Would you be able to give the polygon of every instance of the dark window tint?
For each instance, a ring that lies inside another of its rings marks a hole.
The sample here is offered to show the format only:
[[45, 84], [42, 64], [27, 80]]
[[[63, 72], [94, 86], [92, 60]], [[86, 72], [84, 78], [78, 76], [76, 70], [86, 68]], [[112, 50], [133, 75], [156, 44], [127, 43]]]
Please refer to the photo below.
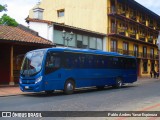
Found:
[[136, 67], [136, 63], [135, 59], [130, 58], [126, 58], [114, 56], [97, 55], [88, 54], [74, 53], [65, 53], [65, 60], [64, 58], [65, 63], [65, 67], [68, 68], [84, 68], [101, 69], [107, 69], [105, 68], [112, 69], [135, 69]]
[[50, 52], [48, 52], [47, 55], [45, 67], [45, 73], [48, 74], [57, 70], [61, 67], [61, 57], [60, 53]]
[[125, 58], [125, 63], [124, 61], [125, 65], [125, 68], [128, 69], [136, 69], [136, 60], [134, 59], [129, 58]]

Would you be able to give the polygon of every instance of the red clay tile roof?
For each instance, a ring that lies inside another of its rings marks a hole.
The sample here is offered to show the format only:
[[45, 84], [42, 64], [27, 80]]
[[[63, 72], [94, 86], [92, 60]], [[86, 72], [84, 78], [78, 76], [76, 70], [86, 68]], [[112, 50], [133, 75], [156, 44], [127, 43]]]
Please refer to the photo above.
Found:
[[27, 16], [26, 21], [26, 22], [30, 22], [29, 21], [33, 22], [37, 22], [46, 23], [50, 25], [54, 22], [46, 20], [35, 19], [29, 18]]
[[13, 41], [16, 42], [32, 43], [37, 44], [41, 44], [46, 45], [53, 46], [53, 43], [52, 42], [48, 40], [38, 36], [30, 33], [26, 31], [21, 29], [18, 27], [14, 27], [10, 26], [0, 25], [0, 41], [2, 40], [13, 42]]

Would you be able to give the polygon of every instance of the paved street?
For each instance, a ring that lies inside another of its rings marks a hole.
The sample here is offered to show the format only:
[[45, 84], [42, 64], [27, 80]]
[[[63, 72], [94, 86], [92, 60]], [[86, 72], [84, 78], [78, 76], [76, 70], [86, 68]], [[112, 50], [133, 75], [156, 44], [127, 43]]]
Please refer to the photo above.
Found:
[[[43, 93], [30, 93], [13, 96], [0, 97], [0, 111], [160, 111], [160, 80], [156, 79], [152, 79], [148, 80], [145, 80], [134, 83], [127, 86], [125, 86], [121, 89], [113, 89], [109, 87], [107, 87], [103, 90], [99, 91], [97, 89], [93, 88], [89, 88], [78, 90], [73, 94], [71, 95], [65, 95], [61, 92], [58, 91], [52, 95], [47, 95]], [[93, 118], [96, 119], [102, 119], [106, 120], [111, 119], [115, 120], [119, 118]], [[71, 118], [74, 119], [81, 119], [79, 118]], [[123, 118], [119, 119], [119, 120], [123, 120]], [[156, 120], [160, 119], [160, 118], [156, 118]], [[68, 118], [63, 118], [66, 119], [70, 119]], [[125, 119], [129, 120], [126, 117]], [[148, 117], [147, 120], [149, 120]], [[57, 118], [60, 119], [62, 118]]]

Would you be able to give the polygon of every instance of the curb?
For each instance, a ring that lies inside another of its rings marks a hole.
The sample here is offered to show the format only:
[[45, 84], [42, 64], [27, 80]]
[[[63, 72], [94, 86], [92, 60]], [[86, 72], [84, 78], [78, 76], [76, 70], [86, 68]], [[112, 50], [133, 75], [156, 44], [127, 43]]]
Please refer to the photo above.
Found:
[[8, 94], [10, 95], [0, 95], [0, 97], [5, 97], [14, 96], [23, 95], [21, 94], [12, 94], [14, 95]]
[[30, 93], [28, 92], [20, 92], [22, 93], [12, 94], [0, 95], [0, 97], [4, 97], [13, 96], [24, 95]]
[[13, 87], [19, 87], [19, 85], [17, 84], [15, 85], [0, 85], [0, 88]]

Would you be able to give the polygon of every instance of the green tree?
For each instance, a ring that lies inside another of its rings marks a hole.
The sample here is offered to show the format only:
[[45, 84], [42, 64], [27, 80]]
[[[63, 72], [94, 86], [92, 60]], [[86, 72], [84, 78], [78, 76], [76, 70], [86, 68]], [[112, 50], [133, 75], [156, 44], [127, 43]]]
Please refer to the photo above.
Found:
[[0, 12], [5, 11], [7, 11], [7, 7], [6, 9], [7, 5], [1, 5], [0, 3]]
[[2, 14], [4, 15], [0, 18], [0, 24], [11, 26], [18, 26], [18, 24], [15, 19], [12, 18], [6, 14]]

